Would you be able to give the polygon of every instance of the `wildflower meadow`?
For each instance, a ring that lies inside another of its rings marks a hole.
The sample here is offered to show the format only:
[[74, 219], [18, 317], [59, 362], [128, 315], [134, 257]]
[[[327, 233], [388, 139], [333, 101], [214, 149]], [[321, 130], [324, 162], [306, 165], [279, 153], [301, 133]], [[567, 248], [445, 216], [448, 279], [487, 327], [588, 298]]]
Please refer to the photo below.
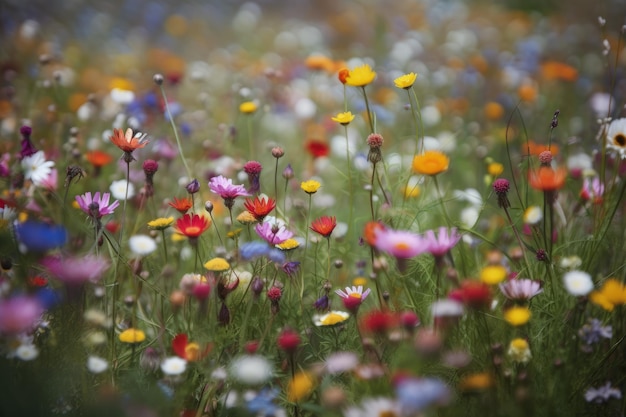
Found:
[[626, 7], [621, 1], [477, 1], [194, 1], [52, 1], [3, 2], [0, 11], [0, 416], [370, 417], [477, 416], [625, 416], [626, 405]]

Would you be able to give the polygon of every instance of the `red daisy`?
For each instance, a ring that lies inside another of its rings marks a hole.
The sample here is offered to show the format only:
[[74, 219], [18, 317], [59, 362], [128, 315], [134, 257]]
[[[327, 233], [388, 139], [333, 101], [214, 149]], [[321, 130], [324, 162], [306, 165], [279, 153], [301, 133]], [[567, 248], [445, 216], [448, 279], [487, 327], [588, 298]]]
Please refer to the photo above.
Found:
[[268, 197], [267, 199], [264, 198], [260, 199], [256, 196], [254, 200], [250, 199], [246, 199], [244, 203], [245, 208], [254, 216], [257, 221], [262, 222], [265, 217], [275, 208], [276, 203], [273, 199]]
[[315, 232], [327, 238], [330, 236], [337, 224], [335, 216], [323, 216], [312, 222], [310, 229]]
[[173, 201], [168, 204], [182, 214], [184, 214], [193, 206], [193, 202], [191, 199], [187, 198], [178, 199], [175, 197]]
[[189, 238], [198, 238], [203, 232], [207, 230], [210, 225], [210, 221], [206, 218], [195, 214], [185, 214], [182, 218], [178, 219], [176, 223], [176, 228], [179, 233]]

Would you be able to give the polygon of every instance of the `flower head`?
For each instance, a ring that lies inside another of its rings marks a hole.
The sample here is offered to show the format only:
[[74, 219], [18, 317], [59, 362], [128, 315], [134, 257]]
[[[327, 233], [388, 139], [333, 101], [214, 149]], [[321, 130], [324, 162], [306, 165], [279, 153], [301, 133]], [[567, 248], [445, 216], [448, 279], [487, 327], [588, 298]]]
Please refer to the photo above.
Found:
[[494, 181], [492, 186], [497, 196], [498, 200], [498, 206], [502, 208], [506, 208], [510, 207], [510, 203], [507, 196], [508, 192], [510, 188], [509, 180], [503, 178], [499, 178]]
[[208, 261], [204, 264], [205, 269], [215, 272], [221, 272], [230, 269], [230, 265], [226, 259], [220, 257], [216, 257]]
[[349, 111], [347, 112], [342, 112], [331, 118], [332, 120], [345, 126], [347, 125], [354, 120], [355, 116], [350, 112]]
[[504, 280], [507, 275], [507, 271], [505, 267], [501, 265], [488, 265], [481, 270], [480, 275], [480, 280], [485, 283], [489, 285], [494, 285], [498, 284]]
[[253, 101], [247, 101], [240, 104], [239, 109], [240, 112], [246, 114], [250, 114], [254, 113], [257, 109], [257, 104]]
[[172, 349], [177, 356], [182, 359], [186, 361], [194, 362], [200, 360], [204, 354], [208, 353], [208, 351], [202, 352], [198, 343], [194, 342], [189, 342], [187, 334], [182, 333], [175, 336], [172, 342]]
[[271, 198], [265, 198], [259, 199], [259, 197], [255, 197], [254, 200], [250, 199], [245, 199], [244, 206], [248, 212], [249, 212], [254, 216], [257, 221], [262, 222], [265, 217], [275, 208], [276, 204], [275, 200]]
[[543, 290], [539, 281], [528, 279], [512, 279], [500, 284], [499, 285], [500, 290], [506, 298], [516, 301], [526, 301], [543, 292]]
[[322, 315], [314, 315], [313, 318], [314, 324], [319, 327], [333, 326], [341, 323], [345, 321], [350, 317], [349, 313], [341, 311], [334, 310]]
[[16, 233], [19, 243], [27, 250], [35, 252], [44, 252], [51, 249], [63, 246], [67, 240], [68, 235], [67, 231], [63, 226], [30, 220], [25, 221], [27, 222], [18, 223], [15, 228]]
[[369, 288], [363, 291], [363, 287], [359, 285], [359, 286], [346, 287], [345, 292], [341, 290], [336, 290], [335, 293], [342, 298], [343, 303], [346, 309], [354, 313], [367, 297], [371, 291]]
[[124, 343], [128, 343], [131, 344], [136, 343], [140, 343], [144, 341], [146, 337], [144, 331], [134, 328], [130, 328], [123, 331], [119, 336], [119, 340]]
[[527, 340], [520, 338], [515, 338], [510, 342], [507, 354], [514, 362], [521, 363], [527, 363], [532, 357], [532, 355]]
[[123, 129], [114, 129], [113, 134], [110, 138], [111, 142], [119, 148], [124, 152], [128, 154], [132, 153], [136, 149], [142, 148], [146, 146], [149, 142], [147, 138], [145, 133], [143, 134], [139, 132], [134, 133], [132, 129], [128, 128], [124, 134]]
[[307, 180], [309, 181], [302, 182], [301, 185], [301, 189], [304, 191], [308, 194], [313, 194], [317, 192], [321, 185], [319, 181], [313, 180]]
[[590, 275], [583, 271], [573, 270], [565, 273], [563, 277], [563, 281], [566, 289], [569, 294], [576, 296], [584, 296], [590, 293], [593, 289], [594, 285]]
[[269, 223], [271, 222], [264, 222], [256, 225], [255, 230], [259, 236], [272, 246], [277, 245], [292, 237], [293, 233], [285, 228], [285, 226]]
[[248, 193], [243, 185], [233, 185], [232, 180], [219, 175], [210, 179], [209, 183], [209, 187], [212, 192], [219, 195], [225, 201], [225, 205], [230, 209], [234, 203], [234, 199], [239, 196], [247, 196], [251, 195]]
[[414, 157], [412, 164], [412, 168], [415, 173], [425, 175], [433, 176], [441, 173], [447, 171], [449, 164], [449, 158], [442, 152], [434, 150], [428, 150]]
[[195, 214], [185, 214], [184, 216], [176, 221], [176, 231], [181, 234], [189, 238], [198, 238], [203, 232], [207, 230], [211, 223], [210, 220], [202, 216]]
[[113, 162], [113, 157], [109, 154], [103, 151], [98, 150], [89, 151], [85, 156], [88, 162], [95, 168], [100, 168]]
[[179, 199], [175, 197], [174, 197], [173, 201], [169, 202], [168, 205], [172, 207], [180, 213], [183, 214], [187, 213], [187, 212], [193, 205], [193, 200], [190, 198], [183, 198]]
[[323, 216], [313, 221], [310, 227], [311, 230], [323, 236], [324, 237], [329, 238], [337, 224], [335, 216]]
[[161, 369], [164, 374], [170, 376], [175, 376], [183, 374], [186, 370], [187, 360], [184, 359], [177, 356], [172, 356], [174, 357], [169, 357], [164, 359], [160, 366]]
[[605, 281], [600, 289], [592, 292], [589, 296], [591, 302], [602, 307], [605, 311], [613, 311], [616, 305], [626, 305], [626, 285], [614, 278], [610, 278]]
[[626, 118], [612, 120], [607, 129], [607, 133], [606, 144], [608, 148], [614, 151], [620, 155], [621, 159], [626, 159]]
[[531, 316], [531, 312], [527, 307], [519, 306], [515, 306], [508, 309], [504, 312], [504, 318], [506, 322], [515, 327], [524, 325], [530, 320]]
[[33, 329], [44, 311], [43, 306], [37, 298], [23, 295], [19, 295], [4, 299], [0, 299], [0, 334], [9, 335], [14, 335], [26, 332]]
[[122, 179], [122, 180], [113, 181], [109, 189], [114, 199], [121, 200], [131, 199], [135, 194], [135, 189], [134, 185], [126, 180]]
[[297, 372], [289, 382], [287, 389], [287, 395], [288, 401], [293, 402], [298, 402], [310, 394], [313, 390], [315, 386], [315, 381], [312, 374], [305, 371]]
[[363, 87], [369, 84], [376, 78], [376, 74], [368, 64], [364, 64], [351, 70], [350, 71], [345, 79], [347, 85], [352, 86], [359, 87]]
[[608, 402], [607, 401], [612, 398], [620, 399], [622, 398], [622, 394], [619, 388], [613, 388], [610, 382], [607, 382], [606, 384], [598, 388], [591, 387], [585, 392], [584, 397], [587, 402], [600, 403]]
[[411, 73], [405, 74], [399, 77], [398, 77], [394, 80], [394, 84], [397, 88], [406, 89], [410, 89], [413, 85], [418, 75], [412, 72]]
[[375, 248], [396, 258], [403, 259], [412, 258], [429, 250], [428, 242], [420, 236], [409, 231], [396, 230], [385, 228], [377, 228], [374, 234], [374, 244]]
[[45, 155], [43, 151], [39, 151], [31, 155], [24, 157], [21, 162], [21, 165], [24, 171], [24, 178], [32, 181], [35, 186], [40, 186], [49, 176], [55, 164], [55, 161], [48, 161], [45, 159]]
[[157, 245], [154, 239], [147, 235], [142, 234], [138, 234], [130, 237], [128, 243], [129, 243], [129, 247], [132, 253], [137, 256], [140, 257], [148, 255], [153, 252], [157, 249]]
[[103, 193], [101, 196], [100, 192], [96, 192], [92, 197], [91, 191], [84, 194], [76, 196], [75, 198], [81, 210], [88, 215], [98, 219], [106, 215], [112, 214], [119, 205], [119, 201], [115, 201], [109, 204], [110, 197], [110, 193]]
[[271, 364], [265, 357], [258, 355], [249, 355], [245, 354], [234, 359], [230, 362], [229, 370], [231, 375], [236, 381], [246, 385], [251, 385], [253, 386], [262, 384], [268, 381], [271, 377], [273, 372]]
[[566, 170], [562, 168], [554, 169], [550, 167], [543, 166], [536, 170], [529, 171], [529, 182], [532, 188], [542, 191], [555, 191], [563, 187], [565, 183], [567, 172]]
[[436, 258], [441, 258], [447, 253], [460, 241], [461, 237], [456, 228], [449, 229], [445, 227], [440, 227], [437, 234], [432, 230], [426, 231], [423, 237], [428, 252], [430, 252]]
[[166, 218], [164, 217], [154, 219], [148, 222], [147, 224], [149, 228], [157, 230], [164, 230], [171, 226], [174, 222], [174, 217], [171, 217], [171, 216]]
[[62, 282], [69, 285], [77, 285], [82, 284], [88, 281], [94, 283], [98, 282], [104, 273], [108, 270], [110, 263], [105, 259], [95, 255], [85, 255], [76, 257], [64, 256], [49, 256], [43, 259], [41, 263], [48, 272]]

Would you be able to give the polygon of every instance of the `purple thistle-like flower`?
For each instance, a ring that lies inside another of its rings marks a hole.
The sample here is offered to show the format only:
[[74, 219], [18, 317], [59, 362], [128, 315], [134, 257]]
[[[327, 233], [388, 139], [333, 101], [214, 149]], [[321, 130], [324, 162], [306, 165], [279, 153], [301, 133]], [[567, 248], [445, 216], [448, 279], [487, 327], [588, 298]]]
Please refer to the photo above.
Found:
[[425, 233], [424, 238], [428, 247], [428, 251], [436, 258], [440, 258], [447, 254], [459, 241], [461, 239], [461, 235], [457, 233], [456, 228], [447, 229], [446, 227], [439, 227], [439, 232], [436, 236], [434, 231], [430, 230]]
[[110, 193], [103, 193], [101, 196], [100, 192], [96, 192], [92, 197], [91, 191], [75, 197], [78, 204], [82, 211], [88, 215], [98, 219], [106, 215], [112, 214], [119, 205], [119, 201], [115, 201], [109, 205]]
[[38, 152], [32, 143], [30, 137], [32, 133], [31, 127], [27, 126], [22, 126], [20, 130], [21, 136], [22, 134], [21, 149], [19, 155], [20, 159], [30, 156]]
[[521, 301], [528, 300], [543, 292], [540, 281], [533, 280], [524, 278], [525, 279], [511, 279], [499, 285], [500, 290], [508, 299]]
[[328, 295], [324, 294], [314, 302], [314, 307], [316, 310], [321, 312], [326, 311], [329, 309], [329, 299]]
[[292, 237], [294, 234], [283, 226], [274, 225], [268, 222], [264, 222], [256, 225], [255, 230], [259, 236], [272, 246], [277, 245]]
[[109, 268], [110, 264], [106, 259], [93, 255], [85, 255], [87, 256], [73, 257], [49, 256], [43, 259], [41, 263], [49, 273], [67, 285], [79, 285], [88, 281], [96, 284], [101, 278], [104, 273]]
[[299, 261], [289, 261], [291, 262], [287, 262], [282, 265], [282, 270], [291, 278], [297, 273], [299, 269], [300, 263]]
[[221, 175], [210, 178], [208, 185], [210, 189], [213, 193], [218, 194], [223, 199], [225, 204], [227, 208], [231, 209], [234, 203], [234, 199], [239, 196], [247, 196], [251, 195], [248, 193], [243, 185], [234, 185], [231, 179], [226, 178]]
[[259, 192], [260, 188], [260, 174], [262, 170], [262, 166], [259, 162], [255, 161], [248, 161], [243, 168], [245, 172], [248, 176], [250, 187], [248, 191], [251, 195]]

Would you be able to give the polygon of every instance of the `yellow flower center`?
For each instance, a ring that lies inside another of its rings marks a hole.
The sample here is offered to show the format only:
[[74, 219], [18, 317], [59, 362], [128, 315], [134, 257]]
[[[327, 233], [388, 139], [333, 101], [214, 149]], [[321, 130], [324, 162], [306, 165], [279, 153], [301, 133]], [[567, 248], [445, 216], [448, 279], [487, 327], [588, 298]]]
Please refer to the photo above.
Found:
[[335, 313], [328, 313], [320, 322], [324, 325], [333, 325], [341, 322], [345, 320], [345, 319], [342, 315]]

